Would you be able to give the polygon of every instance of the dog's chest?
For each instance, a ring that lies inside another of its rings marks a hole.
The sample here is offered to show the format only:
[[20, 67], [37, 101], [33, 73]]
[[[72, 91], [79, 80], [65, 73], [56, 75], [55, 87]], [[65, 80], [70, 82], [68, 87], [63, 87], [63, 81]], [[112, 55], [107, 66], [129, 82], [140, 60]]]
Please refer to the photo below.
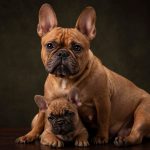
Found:
[[60, 88], [63, 90], [65, 90], [67, 87], [67, 83], [69, 82], [65, 79], [62, 79], [62, 80], [60, 84]]
[[89, 104], [91, 103], [87, 104], [89, 103], [85, 104], [87, 103], [84, 104], [80, 107], [78, 109], [79, 114], [83, 121], [84, 122], [90, 124], [88, 123], [92, 123], [96, 121], [96, 109], [93, 104]]
[[59, 84], [59, 86], [58, 84], [59, 88], [58, 92], [59, 90], [59, 95], [62, 96], [68, 95], [69, 91], [70, 87], [69, 89], [69, 84], [67, 80], [66, 79], [62, 79]]

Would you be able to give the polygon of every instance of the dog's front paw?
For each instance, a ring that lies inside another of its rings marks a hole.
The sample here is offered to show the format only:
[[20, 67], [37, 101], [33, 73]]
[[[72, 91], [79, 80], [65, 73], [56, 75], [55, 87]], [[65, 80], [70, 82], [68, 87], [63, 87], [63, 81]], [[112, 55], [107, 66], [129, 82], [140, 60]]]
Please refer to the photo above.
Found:
[[138, 138], [134, 136], [128, 136], [122, 137], [124, 136], [119, 136], [115, 138], [114, 143], [115, 145], [119, 147], [122, 146], [126, 146], [130, 145], [139, 144], [142, 142], [142, 137], [138, 137]]
[[38, 137], [38, 135], [32, 135], [29, 134], [22, 136], [16, 139], [15, 142], [18, 143], [25, 144], [26, 143], [30, 143], [37, 139]]
[[120, 146], [125, 146], [126, 144], [125, 137], [119, 136], [115, 138], [114, 143], [115, 145], [119, 147]]
[[75, 146], [81, 147], [85, 147], [89, 146], [89, 143], [87, 139], [78, 139], [78, 137], [75, 141]]
[[98, 144], [107, 144], [108, 142], [108, 138], [106, 137], [102, 137], [97, 135], [97, 136], [94, 137], [92, 141], [93, 141], [93, 143], [97, 145]]
[[41, 144], [46, 145], [53, 147], [59, 147], [57, 148], [64, 147], [64, 145], [63, 141], [62, 141], [55, 137], [51, 138], [48, 138], [44, 137], [46, 138], [41, 138]]

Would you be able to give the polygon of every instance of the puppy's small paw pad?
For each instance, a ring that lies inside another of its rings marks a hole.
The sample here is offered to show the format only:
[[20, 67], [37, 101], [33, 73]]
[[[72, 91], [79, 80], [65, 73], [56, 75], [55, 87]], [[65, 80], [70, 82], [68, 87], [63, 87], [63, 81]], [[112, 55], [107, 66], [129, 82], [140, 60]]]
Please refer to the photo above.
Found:
[[57, 140], [47, 139], [41, 139], [41, 144], [46, 145], [53, 147], [56, 147], [61, 148], [59, 147], [64, 147], [64, 143], [62, 141], [55, 139]]
[[20, 143], [23, 144], [32, 142], [37, 138], [34, 136], [30, 136], [27, 135], [20, 137], [15, 140], [16, 143]]

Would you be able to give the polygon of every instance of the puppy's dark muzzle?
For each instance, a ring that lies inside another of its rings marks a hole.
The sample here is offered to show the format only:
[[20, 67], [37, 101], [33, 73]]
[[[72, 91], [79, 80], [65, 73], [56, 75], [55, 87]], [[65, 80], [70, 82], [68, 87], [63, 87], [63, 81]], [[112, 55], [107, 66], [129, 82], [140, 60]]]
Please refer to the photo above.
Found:
[[65, 121], [63, 120], [65, 119], [61, 119], [61, 118], [57, 120], [57, 125], [61, 126], [62, 125], [63, 125]]
[[74, 129], [74, 127], [72, 123], [69, 123], [65, 121], [66, 120], [59, 118], [61, 119], [56, 119], [58, 120], [54, 123], [56, 124], [52, 124], [53, 129], [53, 133], [57, 135], [58, 134], [63, 135], [68, 134], [68, 133], [73, 131]]

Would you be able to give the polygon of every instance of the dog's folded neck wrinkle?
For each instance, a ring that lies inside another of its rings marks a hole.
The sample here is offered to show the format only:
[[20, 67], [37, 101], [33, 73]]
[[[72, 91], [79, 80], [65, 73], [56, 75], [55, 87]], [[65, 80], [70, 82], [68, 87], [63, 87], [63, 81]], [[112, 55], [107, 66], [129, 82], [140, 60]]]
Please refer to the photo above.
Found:
[[[85, 67], [80, 73], [75, 76], [73, 76], [75, 77], [71, 79], [74, 80], [76, 82], [75, 86], [76, 86], [88, 76], [91, 71], [91, 70], [93, 63], [93, 59], [95, 58], [91, 58], [93, 57], [93, 53], [90, 60], [91, 61], [88, 61], [86, 66]], [[92, 52], [91, 51], [91, 53], [92, 53]]]

